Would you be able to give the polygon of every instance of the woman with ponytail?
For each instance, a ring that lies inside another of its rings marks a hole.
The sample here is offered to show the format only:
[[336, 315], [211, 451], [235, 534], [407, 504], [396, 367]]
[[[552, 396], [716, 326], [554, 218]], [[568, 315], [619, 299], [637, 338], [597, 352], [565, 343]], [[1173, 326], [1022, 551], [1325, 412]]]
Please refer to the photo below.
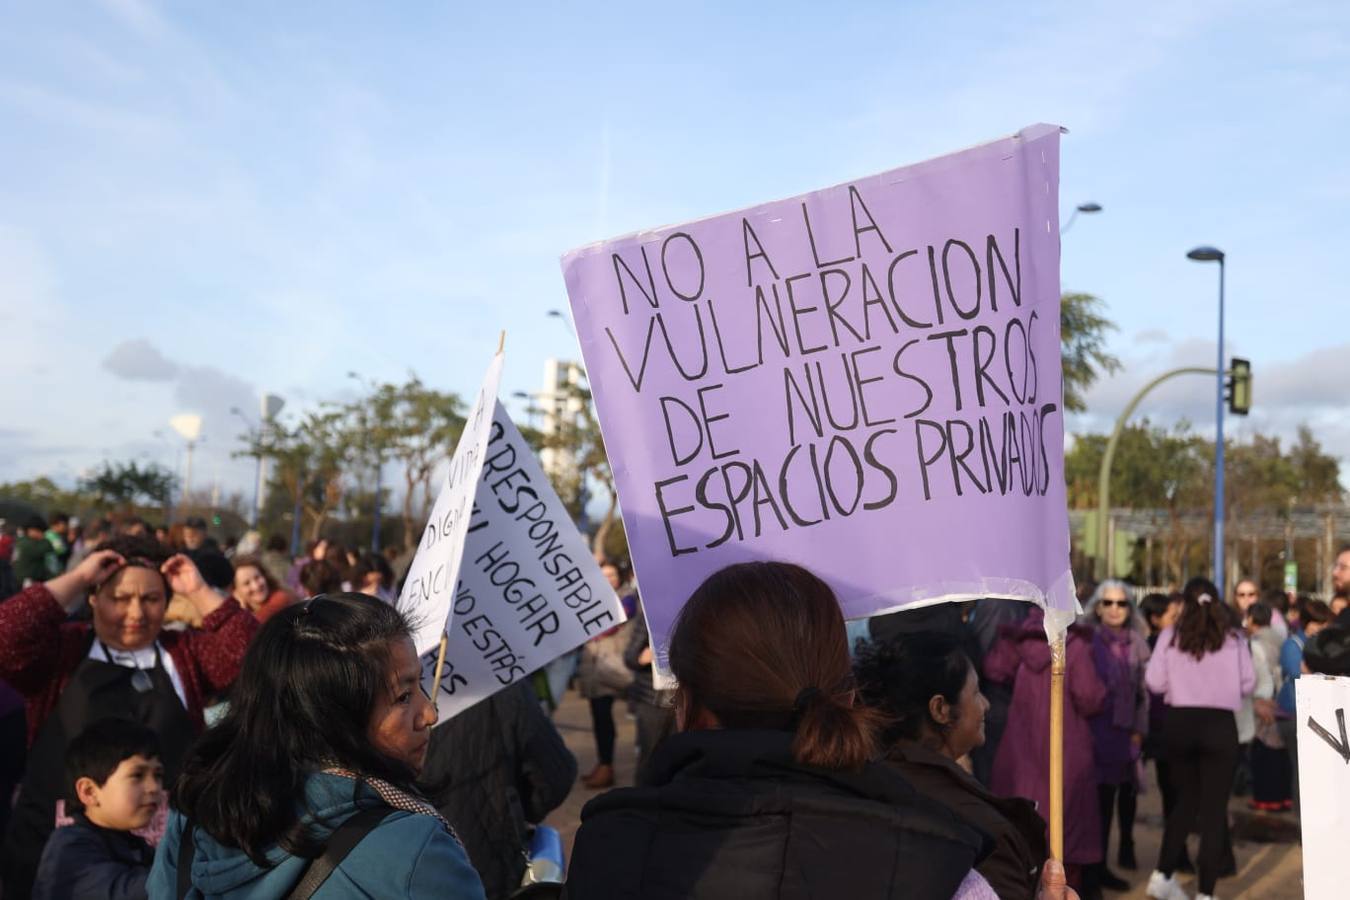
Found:
[[1187, 900], [1174, 875], [1186, 848], [1186, 837], [1195, 826], [1200, 834], [1197, 900], [1212, 899], [1224, 850], [1228, 798], [1238, 757], [1238, 738], [1235, 714], [1255, 688], [1256, 677], [1248, 642], [1235, 629], [1232, 615], [1224, 606], [1214, 583], [1197, 577], [1185, 584], [1183, 607], [1175, 626], [1162, 630], [1146, 670], [1146, 682], [1150, 691], [1164, 695], [1168, 707], [1163, 748], [1177, 795], [1176, 804], [1167, 818], [1157, 869], [1153, 872], [1147, 887], [1148, 896], [1160, 900]]
[[643, 786], [614, 790], [587, 803], [574, 846], [565, 896], [574, 900], [623, 897], [758, 900], [762, 898], [914, 898], [918, 900], [993, 898], [993, 891], [973, 868], [988, 851], [988, 839], [939, 804], [918, 794], [900, 774], [875, 761], [880, 714], [860, 704], [854, 688], [842, 614], [831, 588], [807, 570], [784, 562], [734, 564], [713, 574], [693, 593], [680, 615], [669, 645], [669, 664], [678, 683], [675, 699], [676, 731], [653, 752]]

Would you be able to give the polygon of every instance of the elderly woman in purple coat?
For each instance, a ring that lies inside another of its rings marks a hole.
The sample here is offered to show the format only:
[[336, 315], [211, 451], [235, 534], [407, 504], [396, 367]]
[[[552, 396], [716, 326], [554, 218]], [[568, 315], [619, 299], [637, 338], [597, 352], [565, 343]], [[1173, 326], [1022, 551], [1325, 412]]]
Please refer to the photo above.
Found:
[[1129, 884], [1107, 868], [1112, 813], [1118, 813], [1120, 832], [1118, 862], [1124, 869], [1136, 869], [1133, 839], [1140, 753], [1149, 725], [1149, 703], [1143, 679], [1150, 653], [1143, 621], [1137, 614], [1126, 583], [1109, 579], [1098, 586], [1083, 616], [1084, 622], [1095, 625], [1092, 642], [1092, 660], [1105, 689], [1105, 701], [1101, 712], [1089, 719], [1094, 743], [1099, 801], [1103, 860], [1098, 869], [1101, 886], [1113, 890], [1128, 890]]
[[[1044, 629], [1044, 611], [1035, 606], [1021, 623], [1004, 627], [985, 659], [984, 670], [990, 680], [1014, 685], [1008, 724], [995, 758], [991, 788], [996, 795], [1023, 797], [1035, 801], [1041, 811], [1049, 809], [1049, 746], [1050, 650]], [[1102, 710], [1106, 693], [1092, 659], [1092, 630], [1074, 624], [1069, 630], [1066, 647], [1066, 701], [1064, 705], [1064, 765], [1065, 863], [1071, 885], [1086, 899], [1100, 897], [1096, 866], [1103, 858], [1092, 733], [1087, 720]]]

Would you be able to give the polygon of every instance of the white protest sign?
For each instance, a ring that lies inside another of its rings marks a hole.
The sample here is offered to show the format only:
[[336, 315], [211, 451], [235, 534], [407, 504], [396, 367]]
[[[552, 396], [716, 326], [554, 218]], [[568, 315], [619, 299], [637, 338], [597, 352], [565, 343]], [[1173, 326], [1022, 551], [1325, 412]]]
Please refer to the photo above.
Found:
[[504, 356], [499, 350], [490, 364], [451, 461], [447, 477], [439, 492], [396, 605], [412, 624], [414, 644], [419, 657], [430, 653], [433, 668], [441, 636], [447, 626], [474, 496], [491, 427]]
[[1307, 900], [1329, 900], [1346, 897], [1344, 857], [1350, 841], [1350, 738], [1347, 734], [1347, 714], [1350, 710], [1350, 678], [1319, 675], [1303, 675], [1296, 683], [1297, 735], [1303, 853], [1304, 895]]
[[626, 619], [623, 607], [543, 471], [536, 456], [499, 402], [490, 429], [463, 555], [448, 634], [448, 647], [437, 700], [441, 723], [520, 679]]

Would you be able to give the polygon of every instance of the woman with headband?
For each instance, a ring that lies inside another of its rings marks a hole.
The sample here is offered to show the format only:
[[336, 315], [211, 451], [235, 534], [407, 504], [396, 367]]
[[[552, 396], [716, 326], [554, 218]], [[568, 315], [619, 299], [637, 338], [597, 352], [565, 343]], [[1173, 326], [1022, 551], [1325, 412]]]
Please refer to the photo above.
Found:
[[1157, 900], [1189, 900], [1174, 875], [1185, 851], [1186, 838], [1193, 825], [1199, 825], [1200, 847], [1197, 863], [1199, 886], [1198, 900], [1212, 900], [1223, 850], [1228, 798], [1238, 757], [1238, 738], [1235, 714], [1241, 707], [1243, 697], [1252, 693], [1256, 679], [1247, 639], [1234, 630], [1231, 614], [1226, 610], [1212, 581], [1197, 577], [1185, 584], [1183, 608], [1175, 626], [1162, 630], [1147, 666], [1145, 680], [1150, 691], [1164, 695], [1167, 706], [1162, 753], [1167, 759], [1178, 800], [1167, 819], [1157, 868], [1150, 878], [1146, 893]]
[[[66, 744], [88, 724], [103, 718], [119, 717], [142, 723], [158, 734], [167, 781], [174, 777], [191, 741], [204, 729], [204, 708], [209, 698], [227, 688], [237, 674], [246, 646], [259, 626], [235, 601], [209, 588], [191, 560], [180, 554], [168, 558], [158, 543], [148, 537], [122, 536], [109, 540], [69, 572], [30, 587], [0, 605], [0, 677], [23, 694], [26, 704], [29, 749], [27, 769], [3, 845], [4, 895], [27, 897], [41, 850], [57, 819], [57, 801], [64, 796]], [[175, 633], [161, 630], [167, 605], [173, 593], [187, 597], [204, 619], [202, 627]], [[67, 618], [88, 595], [91, 622]]]

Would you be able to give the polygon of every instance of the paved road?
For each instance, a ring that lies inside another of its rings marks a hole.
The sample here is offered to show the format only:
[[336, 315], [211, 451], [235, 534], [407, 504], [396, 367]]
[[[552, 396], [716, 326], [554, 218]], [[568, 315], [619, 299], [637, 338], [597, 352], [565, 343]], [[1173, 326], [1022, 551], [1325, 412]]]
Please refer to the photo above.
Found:
[[[1287, 814], [1266, 819], [1256, 818], [1246, 813], [1244, 801], [1234, 799], [1232, 809], [1237, 826], [1234, 848], [1239, 870], [1235, 877], [1220, 881], [1217, 890], [1222, 900], [1301, 900], [1303, 894], [1301, 880], [1302, 854], [1297, 842], [1264, 843], [1242, 838], [1253, 831], [1291, 831], [1292, 817]], [[1144, 884], [1156, 859], [1161, 840], [1162, 820], [1159, 792], [1152, 785], [1141, 798], [1135, 835], [1140, 871], [1114, 870], [1133, 884], [1129, 893], [1106, 895], [1127, 900], [1145, 900]], [[591, 730], [588, 704], [574, 692], [569, 692], [554, 718], [569, 747], [577, 757], [580, 774], [587, 774], [595, 764], [596, 754]], [[618, 736], [615, 761], [618, 785], [632, 784], [635, 766], [635, 728], [623, 703], [615, 703], [615, 714]], [[568, 854], [584, 804], [598, 793], [577, 784], [564, 804], [546, 821], [561, 831]], [[1192, 894], [1197, 890], [1193, 876], [1182, 876], [1184, 885]], [[1191, 852], [1196, 853], [1196, 840], [1192, 837]]]

